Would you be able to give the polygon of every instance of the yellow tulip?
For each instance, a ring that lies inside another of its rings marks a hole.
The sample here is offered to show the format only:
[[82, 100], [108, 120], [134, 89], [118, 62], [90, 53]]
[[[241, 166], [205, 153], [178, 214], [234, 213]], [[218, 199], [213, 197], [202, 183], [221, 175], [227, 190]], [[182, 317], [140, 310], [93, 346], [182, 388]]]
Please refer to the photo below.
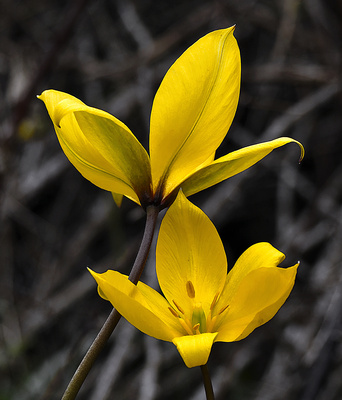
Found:
[[237, 108], [240, 88], [241, 65], [238, 45], [233, 35], [234, 27], [226, 29], [214, 31], [201, 38], [180, 56], [167, 72], [157, 92], [153, 103], [150, 125], [150, 156], [126, 125], [113, 116], [103, 111], [86, 105], [76, 98], [68, 94], [54, 90], [46, 90], [39, 97], [45, 104], [52, 120], [61, 146], [67, 157], [83, 176], [99, 187], [112, 192], [116, 201], [120, 202], [123, 195], [144, 207], [155, 205], [161, 209], [170, 205], [176, 196], [180, 187], [187, 196], [209, 187], [248, 168], [260, 160], [276, 148], [293, 141], [299, 144], [303, 157], [303, 146], [292, 138], [282, 138], [247, 147], [229, 154], [214, 161], [215, 153], [225, 136], [231, 124]]
[[206, 215], [196, 207], [180, 192], [162, 220], [156, 251], [156, 270], [159, 284], [164, 296], [152, 288], [141, 282], [136, 285], [129, 281], [127, 276], [112, 270], [100, 274], [90, 271], [97, 283], [100, 296], [111, 302], [120, 314], [141, 331], [153, 337], [174, 343], [185, 363], [189, 368], [206, 364], [213, 344], [218, 341], [227, 342], [241, 340], [251, 333], [254, 329], [270, 320], [277, 312], [289, 295], [294, 284], [298, 264], [285, 269], [277, 266], [286, 257], [269, 243], [258, 243], [245, 250], [227, 276], [227, 259], [221, 240], [214, 226]]

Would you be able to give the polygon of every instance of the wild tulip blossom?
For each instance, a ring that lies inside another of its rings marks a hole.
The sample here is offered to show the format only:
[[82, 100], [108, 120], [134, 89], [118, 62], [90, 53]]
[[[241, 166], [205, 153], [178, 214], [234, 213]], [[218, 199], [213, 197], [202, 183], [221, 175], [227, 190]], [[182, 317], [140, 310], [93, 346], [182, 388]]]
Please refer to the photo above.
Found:
[[285, 269], [277, 266], [286, 257], [268, 243], [257, 243], [246, 250], [240, 257], [227, 275], [227, 259], [221, 240], [214, 226], [206, 215], [196, 207], [180, 192], [175, 201], [170, 207], [162, 221], [156, 249], [156, 271], [160, 287], [165, 297], [152, 288], [141, 282], [136, 285], [129, 281], [127, 276], [112, 270], [100, 274], [90, 271], [97, 283], [100, 296], [107, 300], [132, 324], [144, 333], [161, 340], [173, 342], [176, 346], [185, 363], [189, 368], [206, 364], [214, 341], [229, 342], [243, 339], [256, 328], [270, 320], [277, 312], [289, 295], [294, 284], [298, 264]]
[[240, 88], [241, 65], [238, 45], [233, 35], [234, 27], [215, 31], [201, 38], [181, 55], [167, 72], [156, 94], [152, 107], [150, 123], [150, 156], [126, 125], [107, 112], [88, 106], [76, 98], [68, 94], [54, 90], [44, 91], [39, 97], [45, 104], [52, 120], [61, 146], [67, 157], [83, 176], [99, 187], [112, 192], [119, 203], [124, 195], [145, 208], [149, 205], [155, 205], [161, 209], [170, 205], [176, 196], [179, 188], [188, 196], [224, 180], [248, 168], [260, 160], [276, 148], [292, 142], [300, 144], [294, 140], [285, 137], [251, 146], [235, 151], [215, 160], [215, 153], [225, 136], [231, 124], [237, 108]]

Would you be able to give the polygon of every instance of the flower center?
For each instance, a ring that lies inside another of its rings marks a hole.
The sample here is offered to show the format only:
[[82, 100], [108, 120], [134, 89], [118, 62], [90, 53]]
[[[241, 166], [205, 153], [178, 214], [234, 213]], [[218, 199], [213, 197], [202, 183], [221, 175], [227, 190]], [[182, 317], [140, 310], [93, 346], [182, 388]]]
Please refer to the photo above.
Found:
[[193, 306], [191, 316], [186, 316], [183, 308], [174, 300], [173, 301], [174, 307], [169, 307], [170, 312], [177, 318], [179, 322], [185, 330], [189, 335], [199, 334], [209, 332], [213, 332], [217, 318], [217, 317], [228, 309], [229, 305], [227, 305], [219, 310], [218, 312], [213, 312], [220, 294], [219, 292], [216, 293], [212, 301], [208, 314], [206, 315], [203, 309], [201, 302], [196, 302], [195, 300], [196, 294], [194, 286], [191, 281], [186, 281], [186, 289], [188, 297], [193, 300]]
[[197, 330], [198, 329], [200, 333], [205, 333], [206, 331], [206, 316], [203, 310], [201, 303], [197, 303], [194, 307], [192, 315], [192, 317], [191, 324], [192, 322], [193, 329]]

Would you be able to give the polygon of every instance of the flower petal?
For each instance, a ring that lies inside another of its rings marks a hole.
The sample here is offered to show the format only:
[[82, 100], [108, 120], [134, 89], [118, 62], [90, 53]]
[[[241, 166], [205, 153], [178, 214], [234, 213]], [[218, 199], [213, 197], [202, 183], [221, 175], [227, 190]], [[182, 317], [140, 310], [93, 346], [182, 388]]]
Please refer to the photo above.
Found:
[[301, 149], [301, 156], [300, 161], [304, 156], [304, 149], [300, 142], [293, 139], [285, 137], [282, 137], [274, 140], [246, 147], [230, 153], [216, 160], [209, 165], [200, 169], [184, 181], [181, 186], [186, 196], [189, 196], [214, 185], [249, 168], [266, 156], [273, 150], [286, 144], [292, 142], [297, 143]]
[[67, 94], [52, 90], [44, 91], [39, 98], [44, 101], [54, 125], [59, 140], [65, 154], [82, 175], [96, 185], [106, 190], [125, 195], [138, 203], [146, 201], [150, 196], [151, 177], [149, 159], [145, 150], [131, 132], [123, 123], [104, 111], [87, 106], [77, 99]]
[[55, 90], [46, 90], [37, 98], [43, 101], [47, 109], [49, 115], [54, 125], [59, 126], [61, 118], [69, 112], [73, 112], [74, 109], [87, 109], [88, 107], [80, 100], [73, 96], [63, 92]]
[[176, 318], [168, 309], [169, 305], [165, 298], [153, 289], [141, 282], [136, 285], [129, 281], [127, 276], [123, 275], [116, 271], [109, 270], [102, 274], [98, 274], [88, 269], [98, 284], [98, 289], [100, 296], [109, 301], [116, 308], [119, 313], [133, 325], [144, 333], [161, 340], [172, 341], [174, 337], [184, 335], [185, 331], [181, 327]]
[[[159, 234], [156, 252], [156, 267], [159, 284], [170, 305], [174, 301], [184, 310], [185, 314], [191, 317], [194, 303], [198, 302], [202, 303], [203, 311], [207, 313], [216, 293], [222, 290], [225, 281], [227, 270], [227, 261], [223, 245], [214, 225], [202, 211], [187, 200], [184, 194], [180, 191], [175, 201], [168, 210], [162, 222]], [[187, 286], [188, 281], [192, 282], [195, 292], [195, 298], [189, 297]]]
[[278, 311], [288, 297], [294, 285], [298, 264], [294, 266], [285, 269], [281, 268], [260, 268], [249, 273], [242, 281], [230, 305], [226, 315], [221, 320], [218, 326], [219, 333], [217, 337], [217, 341], [231, 341], [240, 340], [246, 337], [256, 328], [269, 321]]
[[[214, 310], [219, 310], [228, 305], [228, 309], [219, 316], [216, 326], [220, 333], [217, 340], [228, 341], [237, 340], [246, 336], [258, 326], [266, 322], [271, 319], [285, 301], [293, 287], [297, 269], [299, 264], [286, 269], [277, 267], [280, 262], [284, 260], [285, 256], [271, 245], [268, 243], [262, 242], [249, 247], [239, 258], [227, 277], [223, 291]], [[244, 331], [245, 336], [241, 336]]]
[[229, 272], [224, 287], [224, 289], [217, 304], [218, 308], [230, 304], [243, 279], [252, 271], [261, 268], [276, 268], [285, 259], [285, 255], [272, 246], [269, 242], [260, 242], [251, 246], [239, 257], [234, 266]]
[[203, 37], [194, 44], [179, 57], [166, 74], [154, 99], [151, 116], [150, 149], [152, 174], [154, 190], [163, 190], [164, 197], [169, 194], [194, 170], [203, 163], [213, 154], [224, 138], [232, 122], [237, 106], [240, 87], [240, 61], [239, 48], [233, 35], [234, 27], [228, 29], [215, 31]]
[[116, 203], [117, 207], [121, 207], [123, 196], [122, 194], [119, 194], [112, 192], [112, 196], [115, 203]]
[[206, 333], [202, 334], [185, 336], [174, 338], [173, 342], [176, 346], [187, 367], [190, 368], [206, 364], [211, 351], [212, 345], [216, 337], [217, 333]]

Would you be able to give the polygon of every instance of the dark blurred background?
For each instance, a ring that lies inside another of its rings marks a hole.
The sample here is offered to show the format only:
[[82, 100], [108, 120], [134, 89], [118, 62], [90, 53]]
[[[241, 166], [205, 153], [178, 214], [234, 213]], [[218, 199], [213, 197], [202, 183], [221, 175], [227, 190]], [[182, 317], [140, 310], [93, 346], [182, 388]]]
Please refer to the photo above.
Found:
[[[274, 319], [240, 342], [215, 344], [209, 360], [217, 400], [342, 400], [342, 101], [341, 90], [342, 4], [340, 0], [166, 0], [32, 1], [2, 0], [0, 16], [0, 211], [1, 215], [0, 238], [0, 400], [36, 400], [59, 399], [78, 364], [111, 310], [111, 306], [97, 295], [96, 286], [86, 269], [88, 265], [98, 272], [111, 268], [128, 274], [142, 236], [145, 212], [126, 199], [119, 210], [110, 195], [89, 183], [68, 162], [61, 150], [44, 106], [35, 96], [48, 88], [65, 91], [78, 97], [89, 105], [104, 109], [121, 119], [147, 148], [150, 111], [154, 95], [164, 74], [177, 57], [191, 44], [210, 31], [236, 24], [235, 34], [241, 50], [242, 66], [241, 95], [236, 118], [218, 154], [281, 136], [290, 136], [302, 142], [306, 150], [304, 161], [298, 165], [299, 149], [294, 143], [276, 150], [253, 168], [191, 198], [215, 223], [224, 242], [230, 267], [247, 247], [256, 242], [268, 241], [286, 254], [285, 267], [301, 261], [298, 277], [293, 292]], [[152, 340], [121, 319], [117, 330], [91, 371], [79, 395], [79, 400], [134, 399], [142, 400], [205, 399], [199, 368], [187, 369], [172, 344]], [[152, 253], [142, 280], [155, 285], [154, 262]]]

